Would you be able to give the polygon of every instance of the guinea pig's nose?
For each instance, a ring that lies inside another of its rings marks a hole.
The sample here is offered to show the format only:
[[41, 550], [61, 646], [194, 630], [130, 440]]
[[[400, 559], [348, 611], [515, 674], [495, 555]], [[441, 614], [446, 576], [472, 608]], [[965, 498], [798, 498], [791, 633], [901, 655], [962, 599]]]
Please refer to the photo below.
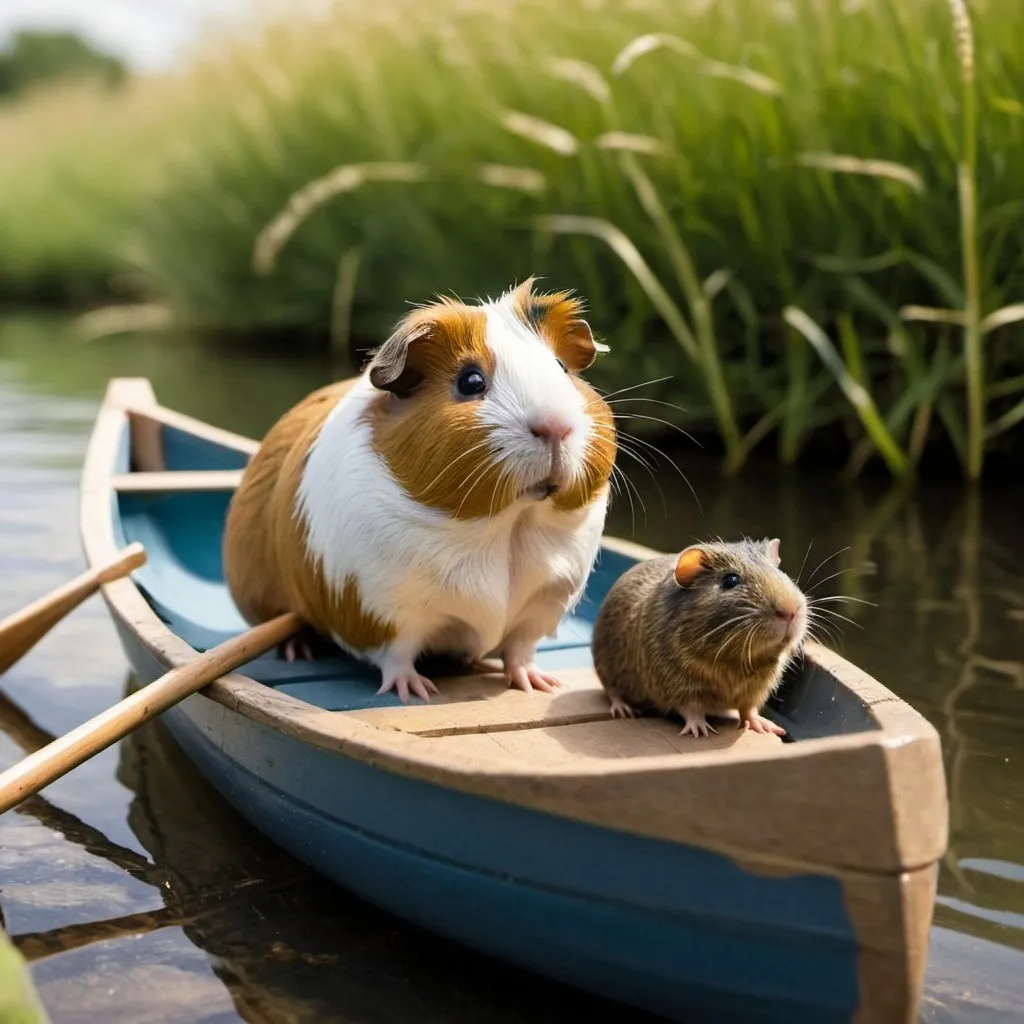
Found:
[[792, 622], [796, 615], [796, 610], [792, 608], [776, 606], [775, 611], [776, 616], [788, 622]]
[[555, 416], [548, 416], [543, 419], [531, 422], [529, 428], [532, 435], [549, 443], [564, 442], [572, 431], [572, 427], [563, 420]]

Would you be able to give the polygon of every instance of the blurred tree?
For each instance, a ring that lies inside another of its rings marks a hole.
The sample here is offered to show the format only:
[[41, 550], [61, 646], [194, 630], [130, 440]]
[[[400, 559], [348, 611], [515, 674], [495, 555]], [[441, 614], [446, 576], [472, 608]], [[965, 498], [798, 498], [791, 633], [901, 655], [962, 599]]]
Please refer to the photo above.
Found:
[[94, 49], [90, 44], [73, 32], [50, 32], [23, 30], [14, 34], [7, 46], [0, 50], [0, 98], [16, 94], [43, 82], [60, 78], [83, 77], [98, 78], [111, 86], [117, 86], [127, 75], [126, 67], [120, 59]]

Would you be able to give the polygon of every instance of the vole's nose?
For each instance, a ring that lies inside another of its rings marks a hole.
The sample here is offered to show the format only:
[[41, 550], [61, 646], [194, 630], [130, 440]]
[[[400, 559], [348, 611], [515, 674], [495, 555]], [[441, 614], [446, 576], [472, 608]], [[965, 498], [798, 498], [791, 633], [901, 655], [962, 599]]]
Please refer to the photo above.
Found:
[[795, 608], [777, 605], [775, 609], [775, 616], [789, 623], [790, 623], [795, 619], [797, 612]]
[[532, 435], [554, 446], [565, 441], [573, 431], [571, 425], [561, 418], [555, 415], [549, 415], [530, 423], [529, 428]]

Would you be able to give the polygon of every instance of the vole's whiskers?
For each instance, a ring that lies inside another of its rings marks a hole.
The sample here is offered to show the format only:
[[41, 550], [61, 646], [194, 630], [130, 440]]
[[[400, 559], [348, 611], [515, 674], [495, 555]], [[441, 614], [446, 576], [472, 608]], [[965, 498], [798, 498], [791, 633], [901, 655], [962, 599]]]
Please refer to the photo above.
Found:
[[800, 581], [810, 553], [813, 542], [813, 538], [809, 543], [796, 578], [796, 582], [799, 587]]
[[861, 604], [873, 607], [879, 607], [876, 603], [863, 599], [845, 595], [832, 595], [830, 596], [816, 597], [808, 601], [808, 603], [815, 606], [825, 602], [842, 601]]
[[742, 612], [742, 613], [729, 619], [713, 628], [703, 635], [701, 639], [705, 642], [719, 632], [734, 624], [741, 623], [750, 618], [750, 612]]
[[806, 589], [806, 593], [810, 594], [819, 587], [833, 579], [852, 571], [851, 569], [847, 568], [838, 571], [826, 577], [819, 581], [812, 587]]
[[832, 609], [824, 608], [819, 608], [815, 611], [831, 616], [836, 619], [845, 621], [859, 628], [864, 628], [861, 624], [856, 622], [848, 617], [839, 613]]
[[816, 574], [822, 567], [834, 558], [843, 553], [851, 549], [847, 546], [836, 551], [822, 560], [811, 573], [807, 583], [804, 589], [809, 590]]

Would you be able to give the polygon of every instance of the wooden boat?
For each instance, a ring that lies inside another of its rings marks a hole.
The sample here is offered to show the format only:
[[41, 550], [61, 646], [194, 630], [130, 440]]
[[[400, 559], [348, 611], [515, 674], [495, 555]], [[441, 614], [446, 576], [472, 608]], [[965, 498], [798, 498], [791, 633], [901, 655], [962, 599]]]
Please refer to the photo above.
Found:
[[[596, 609], [615, 577], [651, 551], [608, 537], [580, 608], [541, 650], [541, 665], [559, 673], [565, 686], [555, 695], [509, 691], [498, 677], [464, 676], [441, 681], [441, 695], [427, 705], [401, 706], [393, 695], [377, 695], [372, 673], [340, 655], [297, 664], [268, 653], [166, 713], [166, 724], [191, 761], [240, 812], [274, 841], [333, 881], [408, 920], [487, 953], [620, 1002], [686, 1022], [857, 1021], [879, 1024], [915, 1021], [923, 981], [939, 860], [947, 842], [947, 807], [939, 740], [932, 726], [898, 697], [836, 654], [813, 643], [768, 709], [794, 742], [728, 729], [709, 739], [681, 738], [678, 724], [663, 719], [612, 720], [591, 666], [588, 640]], [[112, 380], [91, 439], [82, 481], [82, 534], [88, 561], [95, 565], [132, 540], [146, 545], [148, 565], [103, 590], [128, 658], [143, 684], [245, 627], [223, 583], [220, 549], [225, 508], [256, 443], [159, 406], [146, 380]]]

